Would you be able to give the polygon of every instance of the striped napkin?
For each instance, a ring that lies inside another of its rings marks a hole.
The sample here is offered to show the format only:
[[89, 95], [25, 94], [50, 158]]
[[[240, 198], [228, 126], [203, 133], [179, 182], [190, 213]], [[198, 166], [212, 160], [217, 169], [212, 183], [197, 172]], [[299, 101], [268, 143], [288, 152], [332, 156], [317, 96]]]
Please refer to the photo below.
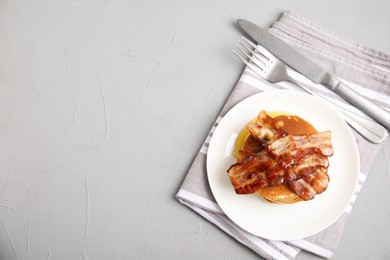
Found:
[[[195, 159], [185, 179], [176, 196], [179, 201], [222, 229], [222, 230], [266, 259], [294, 259], [302, 249], [328, 259], [336, 249], [343, 232], [343, 229], [360, 189], [364, 183], [370, 168], [380, 147], [367, 141], [353, 130], [360, 153], [361, 171], [359, 175], [359, 181], [355, 195], [343, 214], [336, 222], [322, 232], [306, 238], [290, 241], [272, 241], [255, 236], [243, 230], [229, 219], [220, 208], [213, 197], [207, 180], [206, 163], [208, 145], [213, 133], [219, 122], [228, 111], [239, 102], [248, 97], [259, 92], [277, 89], [297, 89], [293, 85], [286, 82], [272, 84], [255, 75], [250, 69], [246, 68], [218, 117]], [[297, 14], [290, 12], [285, 12], [278, 21], [274, 23], [270, 31], [275, 36], [285, 41], [359, 92], [390, 110], [390, 56], [375, 50], [362, 46], [324, 29]], [[314, 90], [332, 99], [337, 103], [359, 114], [364, 115], [327, 89], [323, 86], [314, 84], [306, 80]]]

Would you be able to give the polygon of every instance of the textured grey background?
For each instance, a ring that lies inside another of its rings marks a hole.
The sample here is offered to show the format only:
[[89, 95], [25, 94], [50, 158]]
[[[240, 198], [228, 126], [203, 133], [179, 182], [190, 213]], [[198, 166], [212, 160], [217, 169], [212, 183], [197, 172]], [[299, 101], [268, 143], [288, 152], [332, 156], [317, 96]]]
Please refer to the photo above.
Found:
[[[241, 33], [234, 25], [235, 18], [245, 18], [267, 27], [284, 11], [293, 10], [344, 37], [390, 54], [390, 2], [386, 0], [349, 0], [345, 1], [319, 0], [240, 1], [234, 0], [192, 1], [56, 0], [17, 1], [1, 0], [0, 5], [0, 166], [0, 259], [259, 259], [255, 254], [174, 199], [175, 195], [196, 153], [243, 69], [243, 65], [235, 58], [228, 47], [234, 45]], [[388, 138], [380, 152], [354, 207], [338, 250], [332, 259], [388, 259], [390, 255], [390, 168], [390, 142]], [[317, 259], [309, 254], [301, 254], [298, 259]]]

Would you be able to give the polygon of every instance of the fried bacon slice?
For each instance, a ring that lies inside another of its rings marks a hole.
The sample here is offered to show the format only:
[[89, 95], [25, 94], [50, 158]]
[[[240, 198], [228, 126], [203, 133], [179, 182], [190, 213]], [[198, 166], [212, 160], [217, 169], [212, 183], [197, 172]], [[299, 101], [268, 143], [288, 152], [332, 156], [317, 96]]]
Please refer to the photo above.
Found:
[[287, 135], [287, 133], [282, 129], [276, 125], [272, 117], [269, 116], [266, 112], [267, 111], [262, 110], [259, 114], [255, 123], [253, 124], [248, 125], [248, 129], [252, 136], [256, 139], [262, 143], [260, 144], [266, 145], [270, 144], [274, 141], [282, 137]]
[[[268, 171], [277, 165], [277, 161], [271, 157], [269, 153], [265, 150], [255, 155], [246, 158], [242, 161], [232, 165], [227, 171], [229, 175], [230, 180], [234, 187], [237, 194], [248, 194], [253, 193], [260, 188], [267, 186], [271, 178], [270, 174], [267, 174]], [[278, 182], [274, 180], [273, 183], [277, 184]]]
[[277, 158], [267, 151], [266, 150], [248, 157], [242, 161], [232, 165], [227, 171], [237, 194], [248, 194], [253, 193], [262, 188], [284, 184], [306, 176], [314, 172], [318, 169], [328, 167], [328, 161], [327, 157], [318, 152], [312, 152], [303, 157], [298, 161], [294, 154], [281, 158]]
[[255, 123], [248, 126], [248, 129], [251, 134], [247, 139], [243, 148], [239, 151], [239, 155], [235, 164], [231, 165], [227, 172], [237, 194], [248, 194], [253, 193], [262, 188], [288, 183], [292, 188], [302, 199], [307, 200], [314, 198], [315, 195], [323, 192], [327, 187], [329, 180], [327, 173], [327, 167], [329, 166], [328, 157], [334, 154], [330, 139], [331, 135], [330, 131], [326, 131], [310, 135], [292, 136], [276, 125], [272, 117], [268, 116], [265, 111], [261, 111]]
[[325, 191], [328, 185], [329, 181], [329, 175], [328, 175], [326, 170], [320, 168], [311, 174], [308, 175], [300, 179], [298, 179], [289, 183], [290, 186], [295, 192], [299, 196], [304, 200], [309, 200], [314, 199], [315, 195], [320, 194]]
[[271, 152], [277, 156], [280, 156], [291, 151], [295, 149], [303, 149], [318, 148], [324, 156], [329, 156], [333, 155], [333, 150], [331, 142], [331, 131], [325, 131], [309, 135], [294, 136], [290, 135], [285, 136], [276, 140], [270, 144], [268, 148]]
[[241, 162], [242, 161], [246, 158], [262, 151], [263, 149], [262, 143], [256, 139], [251, 135], [249, 135], [246, 139], [244, 144], [242, 148], [238, 153], [237, 162]]
[[244, 144], [242, 148], [242, 150], [249, 151], [255, 153], [257, 153], [263, 150], [263, 147], [261, 142], [256, 139], [256, 138], [251, 135], [249, 135], [246, 139]]
[[244, 150], [243, 149], [239, 151], [238, 154], [237, 161], [238, 163], [243, 161], [247, 158], [251, 156], [253, 156], [257, 154], [255, 153], [250, 151]]
[[293, 181], [302, 178], [311, 174], [319, 169], [327, 169], [329, 165], [329, 162], [327, 157], [317, 151], [308, 154], [299, 161], [295, 163], [291, 166], [287, 168], [286, 169], [287, 173], [286, 171], [284, 178], [285, 179], [284, 183]]

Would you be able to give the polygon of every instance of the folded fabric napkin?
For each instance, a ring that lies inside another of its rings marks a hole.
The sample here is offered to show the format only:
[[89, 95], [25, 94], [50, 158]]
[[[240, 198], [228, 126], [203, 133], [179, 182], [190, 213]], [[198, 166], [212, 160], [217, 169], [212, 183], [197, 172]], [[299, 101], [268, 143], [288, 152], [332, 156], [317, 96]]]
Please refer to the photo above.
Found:
[[[369, 142], [353, 131], [359, 150], [361, 163], [358, 186], [355, 195], [343, 214], [338, 220], [329, 227], [319, 233], [309, 237], [292, 241], [276, 241], [264, 239], [253, 235], [240, 228], [227, 217], [220, 208], [213, 197], [208, 182], [206, 168], [207, 148], [214, 131], [219, 122], [228, 111], [243, 99], [260, 92], [275, 89], [290, 88], [294, 87], [287, 83], [272, 84], [255, 75], [250, 69], [246, 68], [222, 110], [195, 159], [185, 179], [176, 196], [179, 201], [186, 205], [236, 239], [266, 259], [294, 259], [302, 249], [328, 259], [336, 249], [343, 232], [344, 226], [359, 191], [364, 182], [375, 157], [380, 146]], [[357, 91], [390, 110], [390, 56], [380, 52], [360, 45], [339, 36], [318, 26], [312, 22], [297, 14], [290, 12], [285, 12], [278, 21], [274, 23], [269, 32], [286, 42], [320, 65], [326, 70], [331, 72]], [[312, 84], [313, 89], [341, 103], [358, 113], [360, 112], [345, 102], [323, 86]]]

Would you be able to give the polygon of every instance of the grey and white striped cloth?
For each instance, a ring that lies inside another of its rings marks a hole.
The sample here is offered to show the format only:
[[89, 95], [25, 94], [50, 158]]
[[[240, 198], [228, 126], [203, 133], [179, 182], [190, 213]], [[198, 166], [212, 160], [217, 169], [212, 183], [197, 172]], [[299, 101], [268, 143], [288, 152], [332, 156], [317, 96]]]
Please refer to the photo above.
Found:
[[[272, 84], [255, 75], [250, 69], [246, 68], [212, 128], [195, 159], [185, 179], [176, 196], [179, 201], [219, 227], [228, 234], [266, 259], [294, 259], [302, 249], [328, 259], [336, 249], [343, 232], [344, 226], [358, 194], [364, 182], [375, 157], [380, 146], [370, 143], [358, 134], [353, 132], [357, 142], [361, 159], [361, 169], [358, 186], [354, 197], [341, 217], [327, 229], [317, 234], [307, 238], [290, 241], [271, 241], [253, 235], [243, 230], [229, 219], [220, 208], [213, 197], [207, 180], [206, 163], [208, 145], [214, 131], [222, 117], [234, 106], [242, 100], [254, 94], [264, 91], [283, 88], [296, 89], [296, 87], [286, 82], [276, 84]], [[359, 45], [322, 28], [298, 14], [287, 12], [269, 29], [271, 33], [285, 41], [335, 75], [354, 89], [390, 110], [390, 56], [375, 50]], [[307, 81], [314, 90], [329, 97], [339, 104], [363, 115], [357, 110], [335, 95], [324, 87]], [[297, 73], [294, 77], [301, 77]]]

